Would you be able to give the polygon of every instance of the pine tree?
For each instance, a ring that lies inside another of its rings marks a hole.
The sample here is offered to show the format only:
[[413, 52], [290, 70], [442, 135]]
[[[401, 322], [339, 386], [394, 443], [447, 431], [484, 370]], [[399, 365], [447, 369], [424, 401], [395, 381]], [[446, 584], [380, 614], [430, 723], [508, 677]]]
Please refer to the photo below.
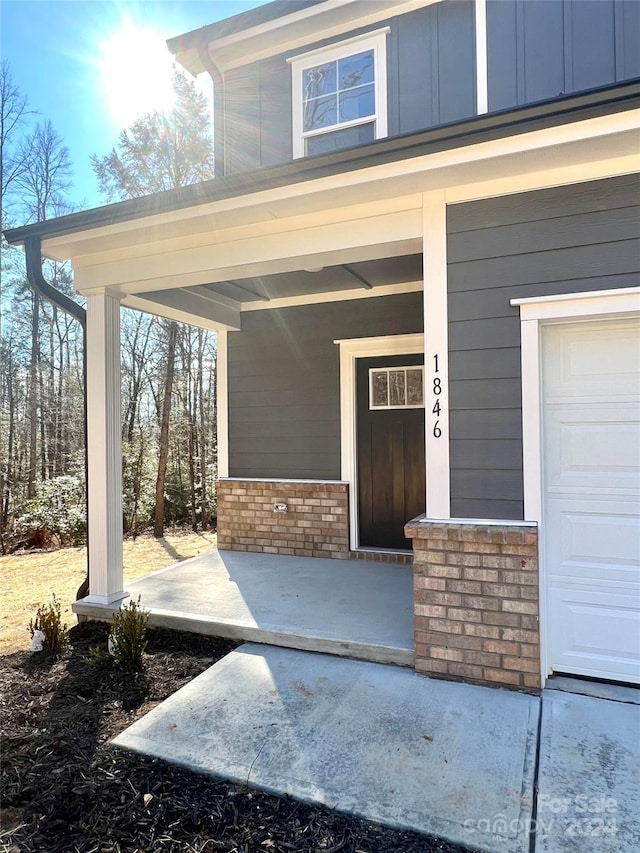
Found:
[[154, 111], [142, 116], [120, 134], [118, 145], [105, 157], [92, 156], [91, 161], [103, 196], [109, 201], [124, 200], [200, 182], [212, 178], [214, 166], [213, 146], [207, 102], [185, 75], [176, 70], [173, 82], [175, 101], [171, 110], [165, 113]]

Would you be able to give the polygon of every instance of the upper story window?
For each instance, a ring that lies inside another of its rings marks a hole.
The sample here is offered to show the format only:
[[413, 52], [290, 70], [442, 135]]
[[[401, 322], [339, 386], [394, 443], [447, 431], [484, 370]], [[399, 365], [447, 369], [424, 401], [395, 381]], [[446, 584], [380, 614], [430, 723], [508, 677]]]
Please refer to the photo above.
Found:
[[290, 59], [293, 77], [293, 156], [298, 157], [327, 152], [365, 143], [387, 135], [386, 60], [386, 35], [390, 29], [386, 28]]

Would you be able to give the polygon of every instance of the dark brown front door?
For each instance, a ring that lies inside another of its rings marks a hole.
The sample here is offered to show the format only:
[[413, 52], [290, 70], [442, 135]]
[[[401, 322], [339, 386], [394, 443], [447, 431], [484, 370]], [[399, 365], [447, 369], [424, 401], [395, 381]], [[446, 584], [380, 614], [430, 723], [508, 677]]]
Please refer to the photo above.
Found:
[[412, 542], [404, 537], [404, 526], [407, 521], [425, 511], [425, 454], [424, 407], [418, 406], [420, 378], [418, 370], [410, 370], [424, 362], [419, 354], [357, 359], [357, 438], [359, 547], [410, 550]]

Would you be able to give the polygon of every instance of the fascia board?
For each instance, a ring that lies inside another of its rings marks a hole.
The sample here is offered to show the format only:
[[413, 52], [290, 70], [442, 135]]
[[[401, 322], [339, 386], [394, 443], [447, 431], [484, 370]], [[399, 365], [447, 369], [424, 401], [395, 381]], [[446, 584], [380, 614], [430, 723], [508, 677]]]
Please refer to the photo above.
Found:
[[290, 51], [330, 38], [341, 36], [351, 31], [442, 1], [438, 0], [327, 0], [327, 1], [259, 25], [225, 36], [206, 40], [206, 31], [200, 38], [205, 40], [175, 51], [177, 61], [191, 73], [197, 75], [205, 70], [198, 50], [204, 45], [216, 65], [222, 72]]

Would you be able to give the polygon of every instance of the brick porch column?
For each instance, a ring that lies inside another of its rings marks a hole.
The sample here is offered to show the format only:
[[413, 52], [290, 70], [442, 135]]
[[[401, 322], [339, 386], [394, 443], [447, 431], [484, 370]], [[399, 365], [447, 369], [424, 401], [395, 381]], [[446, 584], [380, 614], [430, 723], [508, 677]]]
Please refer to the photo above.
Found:
[[538, 578], [537, 527], [535, 523], [500, 521], [432, 520], [422, 517], [407, 523], [405, 535], [413, 540], [414, 562], [414, 606], [415, 666], [418, 671], [435, 676], [536, 691], [541, 687], [538, 594]]

